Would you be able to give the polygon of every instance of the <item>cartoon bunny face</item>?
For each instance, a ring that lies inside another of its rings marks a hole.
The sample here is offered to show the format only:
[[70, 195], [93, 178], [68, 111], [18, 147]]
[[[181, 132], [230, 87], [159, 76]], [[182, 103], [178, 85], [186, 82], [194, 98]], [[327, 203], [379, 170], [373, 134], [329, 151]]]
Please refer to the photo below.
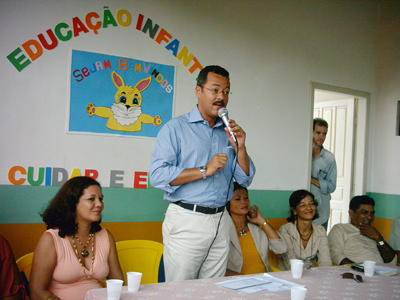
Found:
[[136, 89], [138, 88], [133, 88], [130, 86], [121, 86], [123, 87], [119, 87], [117, 92], [115, 96], [116, 103], [119, 103], [124, 105], [128, 108], [132, 106], [140, 106], [142, 102], [142, 97], [140, 91]]
[[116, 103], [119, 103], [126, 106], [128, 109], [132, 106], [140, 106], [142, 102], [142, 97], [141, 92], [149, 86], [151, 81], [151, 76], [143, 79], [136, 83], [135, 87], [125, 85], [123, 80], [121, 76], [113, 70], [112, 75], [112, 79], [114, 83], [117, 88], [117, 91], [115, 95], [115, 99]]
[[113, 83], [117, 87], [117, 91], [114, 96], [115, 101], [110, 107], [96, 106], [92, 103], [89, 103], [86, 108], [87, 113], [91, 116], [95, 115], [101, 117], [108, 118], [106, 126], [112, 130], [131, 131], [140, 131], [142, 127], [142, 123], [157, 126], [161, 124], [162, 120], [159, 115], [152, 116], [142, 112], [142, 96], [141, 92], [147, 88], [150, 84], [153, 77], [149, 76], [137, 82], [134, 87], [125, 85], [122, 77], [114, 71], [112, 71], [111, 75]]

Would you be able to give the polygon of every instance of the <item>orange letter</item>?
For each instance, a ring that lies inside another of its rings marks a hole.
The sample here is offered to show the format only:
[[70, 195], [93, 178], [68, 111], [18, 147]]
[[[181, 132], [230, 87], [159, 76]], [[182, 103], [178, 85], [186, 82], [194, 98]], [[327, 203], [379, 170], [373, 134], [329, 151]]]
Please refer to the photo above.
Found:
[[[168, 43], [169, 41], [169, 40], [172, 36], [173, 35], [170, 35], [167, 31], [162, 28], [161, 29], [158, 35], [155, 40], [156, 42], [160, 44], [162, 40]], [[167, 36], [169, 39], [166, 38], [165, 36]]]
[[128, 61], [126, 59], [120, 58], [119, 61], [119, 69], [122, 70], [127, 70], [128, 65]]
[[[42, 46], [41, 46], [39, 42], [33, 39], [32, 39], [22, 44], [22, 46], [26, 52], [32, 60], [32, 61], [39, 57], [43, 52]], [[35, 53], [31, 47], [32, 46], [34, 46], [36, 48], [36, 52]]]
[[202, 66], [199, 62], [196, 57], [193, 57], [193, 60], [196, 62], [189, 68], [189, 72], [192, 73], [193, 73], [198, 67], [201, 71], [203, 67]]
[[89, 12], [85, 17], [85, 21], [87, 25], [92, 31], [93, 29], [94, 34], [97, 34], [97, 28], [98, 30], [101, 26], [101, 22], [99, 21], [96, 22], [96, 24], [93, 24], [91, 21], [91, 19], [92, 17], [99, 18], [99, 15], [95, 12]]
[[11, 184], [19, 185], [25, 182], [25, 178], [15, 179], [15, 174], [18, 170], [21, 174], [26, 175], [26, 170], [21, 166], [15, 166], [11, 167], [8, 173], [8, 178]]

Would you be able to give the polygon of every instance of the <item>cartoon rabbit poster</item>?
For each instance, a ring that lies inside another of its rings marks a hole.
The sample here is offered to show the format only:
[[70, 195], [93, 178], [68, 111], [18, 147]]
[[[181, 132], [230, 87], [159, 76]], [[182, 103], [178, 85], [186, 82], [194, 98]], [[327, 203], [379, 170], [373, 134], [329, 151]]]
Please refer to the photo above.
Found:
[[74, 132], [98, 134], [111, 134], [148, 137], [154, 138], [163, 124], [172, 118], [175, 80], [175, 67], [161, 64], [122, 57], [76, 50], [72, 50], [71, 61], [70, 96], [69, 132]]

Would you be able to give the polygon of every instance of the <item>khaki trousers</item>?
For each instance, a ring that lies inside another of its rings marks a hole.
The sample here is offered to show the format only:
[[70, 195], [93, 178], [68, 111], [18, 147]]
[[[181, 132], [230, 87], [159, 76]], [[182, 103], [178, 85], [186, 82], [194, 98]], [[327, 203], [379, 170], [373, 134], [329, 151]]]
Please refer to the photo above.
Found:
[[[162, 227], [164, 250], [164, 262], [166, 282], [203, 278], [220, 277], [225, 275], [229, 248], [229, 216], [227, 211], [222, 212], [215, 214], [205, 214], [191, 211], [174, 204], [170, 204], [167, 210], [165, 218]], [[223, 215], [219, 227], [218, 234], [198, 275], [199, 269], [216, 234], [217, 228], [222, 213]]]

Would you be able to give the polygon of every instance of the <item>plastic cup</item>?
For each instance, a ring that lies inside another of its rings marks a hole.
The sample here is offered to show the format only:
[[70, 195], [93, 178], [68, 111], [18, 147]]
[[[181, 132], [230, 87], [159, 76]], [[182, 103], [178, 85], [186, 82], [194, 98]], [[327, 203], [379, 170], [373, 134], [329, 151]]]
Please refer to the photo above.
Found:
[[139, 290], [142, 274], [143, 273], [137, 272], [127, 272], [128, 290], [130, 292], [136, 292]]
[[305, 287], [304, 287], [295, 286], [291, 287], [291, 300], [304, 300], [307, 290]]
[[290, 261], [291, 265], [291, 271], [292, 277], [298, 279], [302, 277], [302, 275], [304, 263], [302, 260], [294, 259], [293, 259]]
[[107, 294], [108, 300], [119, 300], [120, 298], [122, 288], [123, 280], [115, 279], [109, 279], [111, 280], [106, 280], [107, 288]]
[[364, 272], [365, 276], [369, 276], [370, 277], [374, 275], [374, 271], [376, 262], [372, 261], [364, 261]]

